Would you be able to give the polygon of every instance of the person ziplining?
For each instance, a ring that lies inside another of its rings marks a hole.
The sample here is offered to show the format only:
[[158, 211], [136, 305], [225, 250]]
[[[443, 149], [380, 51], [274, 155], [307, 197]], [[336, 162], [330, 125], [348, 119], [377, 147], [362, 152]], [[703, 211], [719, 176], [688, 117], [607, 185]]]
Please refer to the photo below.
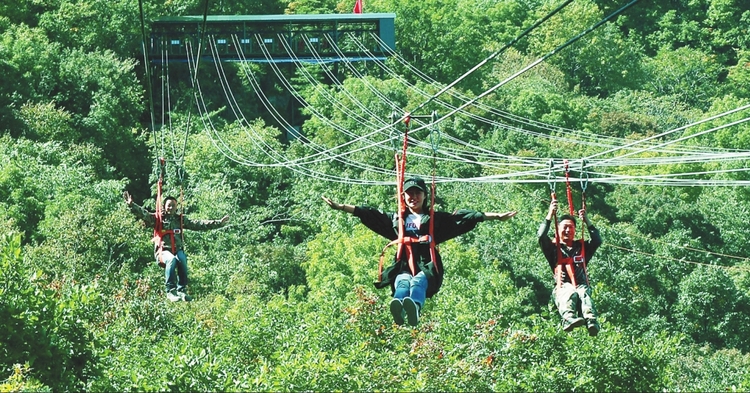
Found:
[[[580, 326], [586, 326], [590, 336], [596, 336], [600, 329], [589, 283], [587, 271], [587, 265], [602, 242], [599, 231], [591, 222], [586, 214], [585, 197], [586, 184], [582, 178], [582, 206], [578, 212], [578, 216], [587, 228], [590, 236], [590, 240], [584, 240], [583, 235], [580, 240], [575, 240], [576, 222], [567, 160], [565, 160], [566, 191], [570, 214], [564, 214], [557, 220], [557, 211], [558, 205], [554, 185], [554, 177], [552, 173], [552, 162], [550, 162], [550, 178], [551, 200], [547, 215], [541, 224], [537, 233], [539, 244], [544, 255], [554, 273], [555, 281], [555, 286], [552, 292], [555, 304], [562, 319], [562, 326], [564, 331], [569, 332]], [[555, 225], [555, 235], [554, 242], [547, 234], [553, 221]]]
[[188, 273], [187, 256], [184, 250], [184, 230], [208, 230], [223, 227], [229, 220], [229, 214], [218, 220], [194, 220], [177, 211], [178, 203], [176, 198], [169, 196], [165, 197], [162, 205], [162, 194], [164, 163], [164, 159], [160, 159], [160, 173], [157, 185], [156, 212], [152, 213], [134, 202], [126, 190], [123, 195], [126, 204], [134, 215], [149, 225], [154, 225], [154, 255], [159, 266], [165, 269], [165, 289], [167, 298], [171, 301], [191, 301], [192, 297], [188, 293]]
[[[385, 212], [376, 208], [337, 203], [324, 196], [321, 197], [331, 208], [355, 215], [367, 228], [391, 241], [381, 253], [378, 278], [374, 284], [377, 289], [389, 287], [393, 297], [388, 306], [395, 324], [403, 325], [405, 321], [412, 327], [417, 326], [425, 300], [437, 294], [442, 284], [444, 269], [437, 245], [474, 229], [479, 222], [494, 220], [506, 221], [516, 215], [516, 211], [501, 213], [484, 213], [472, 210], [464, 209], [449, 213], [434, 210], [435, 187], [435, 169], [433, 164], [433, 180], [429, 200], [426, 182], [417, 176], [404, 180], [408, 131], [410, 116], [405, 117], [406, 129], [401, 159], [396, 155], [397, 197], [400, 205], [397, 212]], [[383, 270], [383, 259], [386, 249], [392, 245], [399, 245], [392, 265]]]

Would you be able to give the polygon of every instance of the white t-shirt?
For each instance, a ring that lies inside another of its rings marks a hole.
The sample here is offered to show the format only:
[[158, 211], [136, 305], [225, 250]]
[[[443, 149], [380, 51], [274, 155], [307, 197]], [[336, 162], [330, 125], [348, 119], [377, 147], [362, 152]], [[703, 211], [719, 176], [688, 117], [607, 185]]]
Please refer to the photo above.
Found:
[[412, 213], [407, 216], [404, 223], [405, 225], [405, 235], [407, 236], [418, 237], [422, 218], [422, 214], [416, 214]]

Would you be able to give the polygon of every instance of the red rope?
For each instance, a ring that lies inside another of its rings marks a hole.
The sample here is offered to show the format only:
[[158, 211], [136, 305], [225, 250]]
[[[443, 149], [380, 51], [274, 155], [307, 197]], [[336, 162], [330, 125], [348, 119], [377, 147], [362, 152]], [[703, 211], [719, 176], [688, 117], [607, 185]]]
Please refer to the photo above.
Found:
[[563, 163], [564, 164], [564, 168], [566, 183], [566, 191], [569, 208], [570, 215], [575, 217], [575, 212], [572, 195], [572, 190], [570, 185], [569, 174], [569, 164], [566, 158]]
[[162, 243], [163, 229], [162, 195], [163, 177], [165, 162], [164, 158], [162, 156], [159, 160], [159, 178], [157, 182], [157, 193], [156, 202], [155, 223], [153, 241], [157, 243], [158, 262], [161, 267], [165, 267], [165, 263], [162, 259], [163, 241]]
[[[406, 205], [403, 196], [403, 185], [405, 174], [405, 169], [407, 161], [406, 155], [408, 142], [408, 136], [410, 121], [410, 116], [408, 112], [404, 120], [405, 127], [401, 158], [399, 159], [398, 153], [395, 154], [396, 175], [397, 189], [398, 211], [399, 228], [398, 239], [392, 244], [400, 243], [396, 256], [397, 260], [400, 260], [404, 249], [403, 243], [404, 235], [404, 215], [406, 211]], [[378, 271], [378, 280], [382, 282], [383, 260], [383, 255], [381, 255]]]

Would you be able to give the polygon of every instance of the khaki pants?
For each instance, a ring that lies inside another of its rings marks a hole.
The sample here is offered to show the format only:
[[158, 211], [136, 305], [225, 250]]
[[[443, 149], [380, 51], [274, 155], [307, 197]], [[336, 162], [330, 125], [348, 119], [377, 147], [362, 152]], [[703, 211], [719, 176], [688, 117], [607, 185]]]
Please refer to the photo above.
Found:
[[555, 286], [553, 293], [554, 301], [563, 320], [564, 325], [579, 316], [585, 319], [587, 325], [596, 324], [596, 319], [597, 315], [591, 295], [591, 288], [587, 285], [578, 285], [576, 289], [571, 283], [563, 283], [561, 287]]

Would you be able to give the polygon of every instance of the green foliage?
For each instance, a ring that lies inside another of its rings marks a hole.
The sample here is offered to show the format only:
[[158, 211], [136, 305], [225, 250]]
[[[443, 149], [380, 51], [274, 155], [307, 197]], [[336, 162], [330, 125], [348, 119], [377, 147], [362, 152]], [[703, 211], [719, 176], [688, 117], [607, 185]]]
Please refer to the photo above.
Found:
[[736, 288], [730, 277], [722, 269], [698, 267], [680, 283], [680, 293], [674, 308], [675, 318], [677, 323], [681, 330], [693, 338], [699, 344], [708, 344], [718, 348], [727, 347], [736, 348], [743, 351], [748, 351], [748, 343], [741, 327], [748, 323], [748, 310], [750, 305], [747, 296]]
[[23, 365], [17, 364], [13, 366], [13, 374], [6, 380], [0, 383], [0, 392], [52, 392], [49, 388], [42, 384], [37, 380], [32, 377], [29, 377], [30, 368], [27, 362]]
[[40, 271], [28, 268], [21, 253], [20, 234], [3, 234], [0, 240], [0, 272], [4, 283], [0, 289], [0, 311], [2, 323], [0, 342], [0, 351], [3, 361], [2, 366], [8, 373], [17, 364], [28, 364], [31, 376], [54, 390], [80, 390], [88, 379], [97, 376], [96, 359], [91, 346], [96, 344], [88, 323], [97, 310], [99, 299], [96, 282], [89, 285], [82, 285], [66, 280], [50, 280]]
[[[331, 210], [320, 198], [322, 194], [340, 202], [394, 209], [394, 153], [400, 146], [371, 131], [386, 125], [393, 109], [411, 110], [495, 52], [559, 3], [547, 1], [445, 1], [365, 0], [365, 12], [396, 12], [397, 51], [429, 77], [426, 82], [392, 58], [386, 62], [402, 75], [385, 74], [373, 63], [310, 65], [302, 71], [262, 64], [222, 63], [228, 84], [219, 85], [213, 63], [201, 62], [198, 77], [208, 113], [197, 114], [190, 68], [174, 62], [154, 74], [156, 115], [169, 108], [163, 125], [151, 130], [137, 1], [0, 1], [0, 195], [0, 328], [0, 367], [9, 378], [0, 384], [0, 391], [720, 391], [749, 390], [747, 325], [750, 239], [746, 226], [750, 193], [741, 187], [652, 187], [597, 184], [587, 196], [590, 215], [606, 241], [588, 267], [603, 331], [593, 338], [583, 329], [562, 333], [556, 311], [548, 308], [553, 278], [533, 236], [546, 211], [549, 194], [544, 184], [438, 183], [438, 208], [520, 212], [510, 221], [481, 223], [471, 232], [441, 246], [447, 277], [441, 292], [424, 304], [421, 323], [416, 328], [395, 326], [388, 310], [389, 290], [374, 290], [378, 259], [386, 241], [346, 214]], [[748, 96], [748, 3], [738, 0], [640, 2], [621, 16], [483, 98], [472, 113], [499, 120], [491, 125], [461, 113], [440, 123], [441, 152], [465, 150], [454, 138], [499, 154], [525, 158], [584, 157], [601, 150], [594, 146], [537, 137], [570, 137], [570, 129], [592, 131], [598, 143], [637, 141], [746, 104]], [[232, 217], [225, 229], [187, 234], [192, 303], [166, 301], [163, 271], [154, 265], [151, 231], [128, 213], [120, 196], [126, 188], [139, 202], [153, 209], [155, 156], [168, 157], [165, 193], [184, 196], [184, 212], [195, 218]], [[472, 97], [498, 84], [621, 6], [613, 0], [578, 1], [457, 84], [453, 91]], [[354, 0], [244, 1], [209, 3], [208, 15], [350, 13]], [[609, 168], [625, 176], [727, 170], [700, 176], [705, 179], [748, 181], [745, 161]], [[746, 124], [713, 131], [680, 146], [745, 150], [750, 143]], [[437, 165], [438, 178], [504, 175], [516, 168], [510, 165], [484, 168], [458, 159]], [[146, 18], [203, 14], [204, 1], [175, 0], [157, 4], [144, 2]], [[275, 109], [292, 114], [304, 137], [292, 139], [256, 95], [257, 88], [270, 97]], [[432, 148], [410, 144], [409, 172], [430, 174]], [[658, 141], [695, 134], [747, 116], [741, 112]], [[346, 143], [350, 165], [317, 152]], [[330, 180], [342, 177], [390, 185], [342, 184]], [[445, 113], [449, 108], [434, 100], [421, 110]], [[291, 93], [275, 77], [274, 70], [289, 78], [296, 91]], [[162, 101], [160, 82], [170, 80], [169, 103]], [[296, 166], [284, 164], [313, 154], [315, 162]], [[414, 140], [428, 141], [428, 129], [413, 133]], [[439, 99], [455, 106], [462, 101], [443, 93]], [[298, 98], [317, 109], [299, 109]], [[357, 150], [381, 142], [379, 150]], [[647, 151], [640, 158], [661, 157]]]
[[742, 391], [747, 390], [750, 382], [746, 369], [750, 358], [747, 354], [734, 349], [714, 351], [707, 346], [700, 347], [688, 346], [681, 350], [679, 356], [668, 369], [667, 375], [671, 380], [668, 385], [674, 386], [675, 390], [688, 391]]
[[[640, 85], [643, 79], [641, 68], [642, 51], [639, 46], [623, 36], [615, 23], [609, 23], [594, 31], [550, 59], [551, 63], [558, 66], [564, 73], [569, 84], [578, 88], [586, 94], [604, 96], [626, 88], [632, 88]], [[573, 2], [560, 13], [531, 34], [530, 39], [529, 51], [537, 57], [546, 55], [601, 20], [605, 15], [593, 1]]]
[[719, 92], [717, 82], [726, 72], [715, 55], [687, 47], [683, 47], [675, 50], [671, 49], [660, 50], [654, 58], [648, 60], [644, 63], [648, 77], [647, 81], [644, 85], [647, 90], [662, 96], [673, 96], [680, 102], [706, 110], [706, 104], [716, 97]]

